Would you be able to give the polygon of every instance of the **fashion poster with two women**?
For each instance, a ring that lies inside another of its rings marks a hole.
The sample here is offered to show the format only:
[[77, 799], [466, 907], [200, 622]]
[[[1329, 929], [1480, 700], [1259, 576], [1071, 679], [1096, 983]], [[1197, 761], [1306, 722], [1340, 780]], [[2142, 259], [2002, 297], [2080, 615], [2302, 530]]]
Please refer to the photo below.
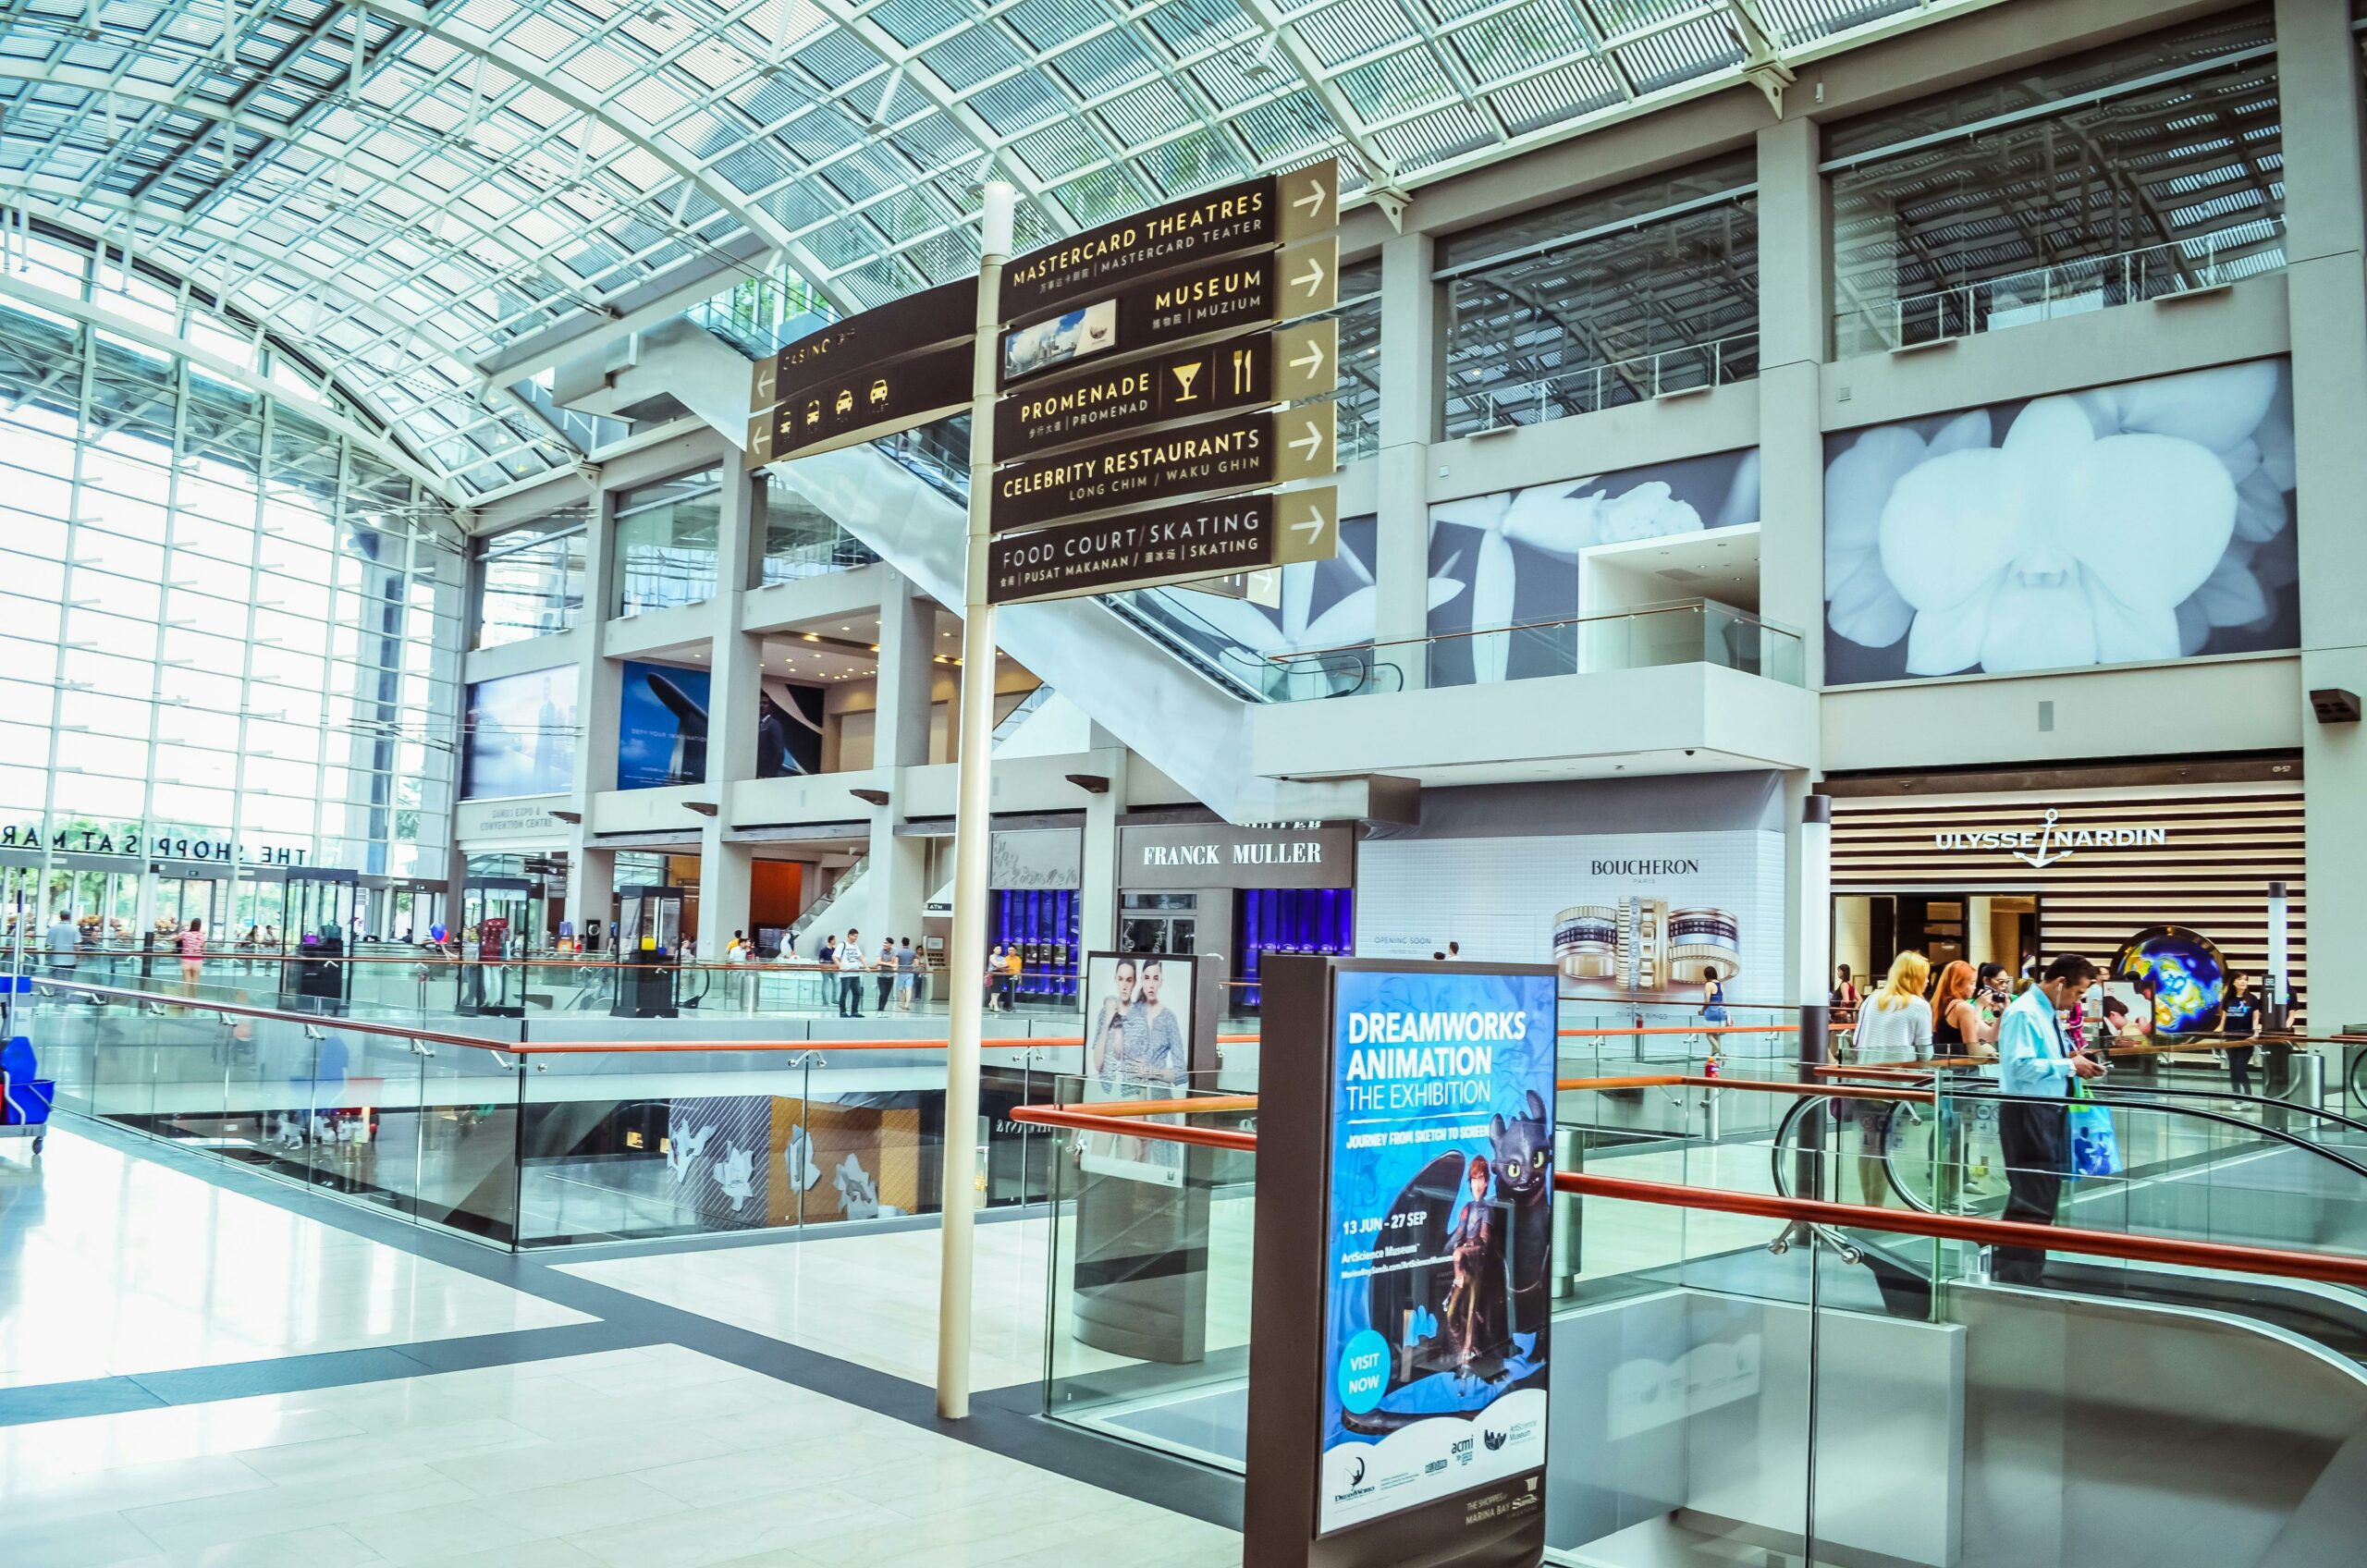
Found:
[[1332, 1071], [1324, 1445], [1318, 1531], [1329, 1532], [1528, 1472], [1545, 1464], [1556, 983], [1550, 974], [1344, 970], [1336, 974]]
[[[1092, 1101], [1174, 1099], [1188, 1094], [1194, 992], [1192, 958], [1169, 955], [1096, 953], [1088, 956], [1084, 986], [1085, 1098]], [[1184, 1145], [1095, 1133], [1085, 1136], [1079, 1154], [1082, 1170], [1180, 1188], [1184, 1180]], [[1173, 1116], [1143, 1120], [1182, 1121]]]

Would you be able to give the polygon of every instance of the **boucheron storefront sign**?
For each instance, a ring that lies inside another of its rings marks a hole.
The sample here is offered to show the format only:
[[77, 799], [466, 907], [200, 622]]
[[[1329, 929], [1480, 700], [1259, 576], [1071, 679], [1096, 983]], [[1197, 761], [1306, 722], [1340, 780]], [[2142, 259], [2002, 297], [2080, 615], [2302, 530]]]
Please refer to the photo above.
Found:
[[2035, 869], [2043, 869], [2071, 857], [2079, 849], [2159, 846], [2167, 842], [2167, 827], [2111, 825], [2086, 827], [2061, 826], [2058, 810], [2049, 807], [2036, 828], [1944, 830], [1933, 832], [1934, 848], [1944, 851], [2004, 851]]

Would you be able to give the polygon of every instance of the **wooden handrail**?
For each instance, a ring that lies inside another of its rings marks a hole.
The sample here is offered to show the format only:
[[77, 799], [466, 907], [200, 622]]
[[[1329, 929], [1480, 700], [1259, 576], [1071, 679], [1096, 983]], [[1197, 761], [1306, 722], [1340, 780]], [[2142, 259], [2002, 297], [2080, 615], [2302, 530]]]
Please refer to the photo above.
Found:
[[[1557, 1171], [1552, 1179], [1556, 1190], [1584, 1196], [1759, 1217], [1846, 1231], [1902, 1234], [2161, 1264], [2300, 1279], [2367, 1288], [2367, 1258], [2157, 1237], [1699, 1187]], [[1165, 1123], [1142, 1123], [1115, 1116], [1055, 1106], [1026, 1106], [1011, 1111], [1011, 1119], [1024, 1123], [1113, 1133], [1150, 1140], [1255, 1153], [1257, 1133]], [[1812, 1084], [1792, 1086], [1820, 1093]], [[1708, 1080], [1723, 1087], [1733, 1081]]]
[[[787, 1052], [945, 1048], [947, 1039], [812, 1039], [779, 1041], [514, 1042], [372, 1020], [291, 1011], [201, 997], [190, 998], [144, 990], [92, 984], [58, 975], [31, 975], [27, 980], [41, 990], [115, 998], [209, 1012], [286, 1022], [368, 1035], [487, 1050], [513, 1056], [590, 1054], [718, 1052]], [[1085, 1036], [1081, 1035], [991, 1037], [981, 1043], [986, 1049], [1019, 1049], [1033, 1046], [1071, 1047], [1087, 1044]], [[1255, 1035], [1219, 1035], [1220, 1044], [1248, 1043], [1261, 1038]]]

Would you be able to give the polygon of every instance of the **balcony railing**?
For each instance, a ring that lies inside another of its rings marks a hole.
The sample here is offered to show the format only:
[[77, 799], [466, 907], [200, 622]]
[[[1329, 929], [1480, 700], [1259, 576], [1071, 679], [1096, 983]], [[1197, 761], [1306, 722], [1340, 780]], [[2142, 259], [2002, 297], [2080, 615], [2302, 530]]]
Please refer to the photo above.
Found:
[[1503, 383], [1450, 395], [1444, 407], [1445, 435], [1454, 438], [1696, 392], [1757, 376], [1760, 335], [1754, 330], [1642, 356], [1574, 368], [1540, 379]]
[[[1354, 692], [1397, 691], [1410, 685], [1450, 687], [1562, 675], [1600, 673], [1678, 664], [1707, 663], [1798, 687], [1805, 686], [1804, 641], [1799, 631], [1706, 598], [1590, 617], [1522, 623], [1344, 648], [1297, 652], [1286, 656], [1298, 661], [1322, 660], [1330, 668], [1353, 656], [1368, 662], [1365, 678], [1351, 688]], [[1307, 696], [1346, 694], [1337, 689], [1308, 690]], [[1417, 680], [1408, 672], [1418, 661], [1424, 678]]]
[[1840, 312], [1836, 321], [1836, 353], [1843, 356], [1928, 347], [1978, 334], [2091, 312], [2098, 310], [2215, 289], [2247, 278], [2284, 270], [2284, 220], [2271, 217], [2198, 238], [2042, 266], [1907, 297], [1860, 300]]

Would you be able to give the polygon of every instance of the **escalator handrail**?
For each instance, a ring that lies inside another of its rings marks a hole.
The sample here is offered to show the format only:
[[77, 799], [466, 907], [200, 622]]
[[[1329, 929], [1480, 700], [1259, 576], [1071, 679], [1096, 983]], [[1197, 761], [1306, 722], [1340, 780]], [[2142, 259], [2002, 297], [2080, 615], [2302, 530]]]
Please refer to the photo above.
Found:
[[[2232, 1091], [2192, 1088], [2179, 1085], [2116, 1084], [2108, 1079], [2089, 1081], [2091, 1094], [2114, 1096], [2136, 1104], [2142, 1096], [2171, 1096], [2231, 1100], [2332, 1122], [2367, 1135], [2367, 1121], [2272, 1096], [2241, 1095]], [[1934, 1086], [1937, 1075], [1915, 1071], [1919, 1064], [1883, 1063], [1864, 1065], [1825, 1064], [1814, 1069], [1820, 1075], [1844, 1077], [1861, 1075], [1881, 1082], [1909, 1083], [1927, 1087]], [[1975, 1064], [1968, 1058], [1961, 1063], [1944, 1063], [1967, 1067], [1995, 1065], [1993, 1059]], [[2362, 1055], [2361, 1067], [2367, 1067], [2367, 1055]], [[1951, 1088], [1950, 1094], [1968, 1093]]]
[[[1551, 1181], [1557, 1193], [1767, 1218], [1832, 1230], [1913, 1234], [1994, 1246], [2023, 1247], [2231, 1272], [2279, 1276], [2367, 1288], [2367, 1258], [2220, 1243], [2184, 1241], [2115, 1231], [1889, 1208], [1791, 1196], [1555, 1170]], [[1044, 1104], [1015, 1107], [1007, 1116], [1021, 1124], [1125, 1134], [1146, 1141], [1196, 1145], [1254, 1154], [1261, 1135], [1255, 1131], [1126, 1119], [1071, 1106]], [[1817, 1097], [1802, 1097], [1801, 1107], [1817, 1103]]]
[[[2300, 1148], [2346, 1168], [2367, 1182], [2367, 1165], [2292, 1133], [2218, 1112], [2180, 1107], [2157, 1107], [2162, 1109], [2198, 1118]], [[1771, 1146], [1771, 1163], [1778, 1192], [1788, 1191], [1785, 1154], [1797, 1152], [1791, 1139], [1795, 1122], [1805, 1114], [1829, 1114], [1819, 1108], [1830, 1098], [1870, 1097], [1842, 1094], [1802, 1097], [1780, 1121]], [[1937, 1215], [1941, 1211], [1901, 1182], [1891, 1158], [1886, 1142], [1881, 1157], [1889, 1183], [1909, 1206], [1923, 1213]], [[2067, 1107], [2073, 1102], [2064, 1097], [2005, 1095], [2002, 1092], [1949, 1091], [1952, 1097]]]

